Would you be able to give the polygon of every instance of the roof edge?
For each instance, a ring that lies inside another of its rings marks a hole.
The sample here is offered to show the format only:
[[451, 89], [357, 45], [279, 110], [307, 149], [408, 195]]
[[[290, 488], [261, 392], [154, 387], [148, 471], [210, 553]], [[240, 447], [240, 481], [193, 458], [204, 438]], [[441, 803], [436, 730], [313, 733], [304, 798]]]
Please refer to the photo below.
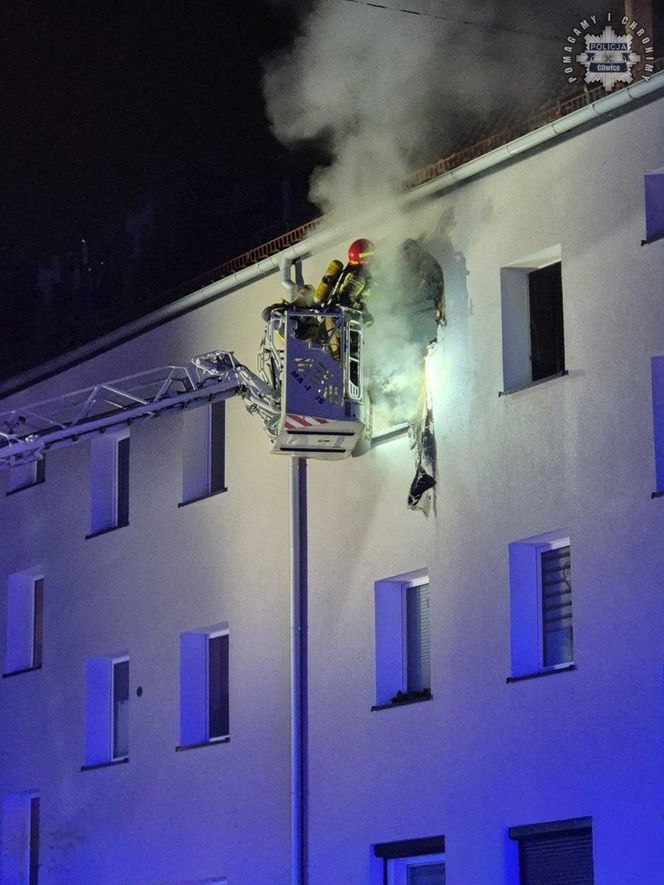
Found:
[[[194, 291], [171, 303], [60, 356], [0, 383], [0, 400], [78, 365], [182, 315], [213, 301], [251, 282], [276, 272], [285, 259], [305, 258], [340, 239], [347, 230], [346, 226], [337, 225], [323, 228], [283, 250]], [[398, 198], [398, 203], [407, 208], [475, 177], [583, 127], [603, 122], [607, 118], [635, 107], [643, 100], [654, 98], [658, 92], [664, 91], [664, 71], [659, 71], [647, 80], [642, 80], [601, 98], [470, 161], [421, 184]]]

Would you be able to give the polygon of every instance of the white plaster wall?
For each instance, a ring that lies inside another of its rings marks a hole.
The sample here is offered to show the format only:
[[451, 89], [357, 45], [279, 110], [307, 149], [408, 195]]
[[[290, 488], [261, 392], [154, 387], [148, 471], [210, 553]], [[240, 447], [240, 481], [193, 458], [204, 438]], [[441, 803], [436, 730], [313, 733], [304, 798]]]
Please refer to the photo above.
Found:
[[[422, 225], [446, 274], [449, 326], [437, 355], [434, 381], [439, 477], [435, 520], [404, 511], [410, 473], [405, 441], [393, 442], [348, 465], [312, 465], [311, 501], [329, 501], [312, 519], [311, 629], [313, 858], [317, 884], [361, 883], [378, 874], [367, 846], [374, 842], [445, 833], [448, 850], [448, 882], [463, 885], [516, 884], [516, 850], [505, 834], [508, 826], [589, 815], [593, 816], [597, 883], [658, 883], [664, 874], [664, 847], [661, 839], [663, 603], [660, 589], [663, 559], [660, 501], [649, 499], [654, 483], [649, 357], [664, 349], [663, 251], [655, 244], [641, 249], [644, 232], [643, 174], [662, 162], [664, 118], [660, 101], [462, 187], [420, 211], [413, 226]], [[561, 527], [569, 530], [572, 547], [576, 671], [510, 685], [508, 543]], [[566, 352], [569, 376], [502, 399], [500, 267], [559, 243], [562, 248]], [[432, 702], [373, 712], [373, 581], [420, 567], [430, 568], [433, 643]]]
[[[517, 882], [514, 847], [506, 838], [507, 826], [592, 815], [597, 883], [657, 885], [663, 868], [662, 805], [663, 501], [649, 499], [654, 485], [649, 357], [664, 352], [663, 244], [639, 247], [644, 233], [643, 174], [664, 165], [663, 99], [484, 176], [416, 209], [402, 224], [405, 236], [423, 233], [446, 275], [449, 325], [433, 361], [439, 478], [436, 514], [428, 520], [404, 507], [413, 467], [404, 437], [344, 463], [309, 462], [311, 885], [368, 885], [379, 881], [369, 846], [377, 842], [445, 833], [449, 885], [510, 885]], [[132, 429], [130, 526], [88, 541], [88, 444], [49, 454], [46, 483], [0, 501], [0, 578], [40, 562], [46, 575], [43, 670], [1, 681], [0, 690], [0, 793], [38, 789], [42, 798], [42, 873], [44, 885], [138, 885], [226, 874], [230, 885], [287, 885], [289, 872], [288, 460], [271, 456], [260, 425], [234, 400], [227, 406], [227, 493], [178, 509], [181, 492], [180, 418], [164, 418]], [[576, 671], [510, 685], [508, 543], [562, 527], [572, 539]], [[25, 402], [226, 346], [251, 366], [261, 332], [260, 309], [281, 295], [274, 275], [140, 337], [15, 397]], [[567, 376], [502, 398], [500, 267], [559, 243], [562, 249]], [[371, 713], [374, 702], [374, 580], [424, 567], [430, 569], [433, 645], [431, 702]], [[230, 622], [231, 743], [178, 754], [178, 634], [222, 621]], [[128, 650], [131, 657], [130, 764], [83, 773], [84, 659]], [[305, 262], [306, 277], [315, 281], [344, 243]]]

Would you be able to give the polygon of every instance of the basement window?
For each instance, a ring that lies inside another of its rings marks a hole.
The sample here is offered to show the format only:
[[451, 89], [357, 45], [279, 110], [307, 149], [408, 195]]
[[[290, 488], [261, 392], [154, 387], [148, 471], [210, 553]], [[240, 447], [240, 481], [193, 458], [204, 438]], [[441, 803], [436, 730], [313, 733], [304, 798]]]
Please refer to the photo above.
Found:
[[592, 830], [591, 818], [576, 819], [510, 828], [508, 832], [510, 838], [516, 842], [518, 846], [520, 885], [551, 885], [551, 883], [569, 883], [575, 885], [594, 885]]
[[430, 588], [426, 571], [419, 571], [378, 581], [375, 585], [376, 682], [376, 705], [373, 709], [378, 709], [431, 698]]
[[86, 666], [87, 700], [86, 707], [86, 729], [85, 768], [93, 768], [127, 761], [129, 753], [129, 658], [125, 653], [107, 657], [97, 657], [88, 659]]
[[182, 504], [191, 503], [226, 490], [225, 481], [225, 401], [220, 401], [207, 406], [194, 408], [184, 412], [182, 468], [183, 472]]
[[42, 663], [44, 579], [42, 574], [37, 570], [29, 570], [16, 573], [9, 576], [7, 587], [6, 638], [4, 675], [8, 676], [40, 668]]
[[2, 881], [16, 885], [38, 885], [39, 875], [40, 813], [40, 803], [39, 794], [32, 792], [5, 795], [3, 800], [2, 829]]
[[645, 189], [645, 213], [646, 239], [642, 242], [645, 244], [664, 237], [664, 167], [645, 175], [644, 181]]
[[228, 625], [223, 624], [205, 629], [182, 633], [180, 639], [180, 748], [192, 747], [229, 740], [229, 634]]
[[509, 570], [510, 578], [512, 679], [574, 668], [571, 556], [570, 539], [564, 532], [553, 532], [509, 544]]
[[374, 855], [382, 861], [383, 871], [383, 881], [388, 885], [446, 885], [446, 875], [444, 854], [445, 848], [444, 836], [436, 836], [373, 845]]
[[92, 441], [91, 448], [91, 537], [129, 524], [129, 463], [130, 443], [129, 432], [125, 431], [114, 434], [105, 434]]
[[7, 493], [10, 494], [32, 487], [45, 481], [45, 460], [43, 457], [37, 460], [11, 467], [9, 471]]
[[501, 285], [504, 392], [510, 392], [565, 373], [565, 358], [562, 281], [559, 248], [541, 253], [501, 269]]

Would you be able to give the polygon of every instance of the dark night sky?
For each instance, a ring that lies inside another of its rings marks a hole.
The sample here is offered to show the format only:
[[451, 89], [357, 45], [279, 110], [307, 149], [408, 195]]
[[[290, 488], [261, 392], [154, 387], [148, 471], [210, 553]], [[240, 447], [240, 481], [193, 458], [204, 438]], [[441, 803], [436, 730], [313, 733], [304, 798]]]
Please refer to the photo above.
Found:
[[261, 59], [288, 43], [294, 26], [287, 13], [265, 3], [209, 2], [165, 3], [161, 0], [118, 0], [103, 5], [85, 0], [4, 0], [0, 5], [0, 106], [3, 119], [0, 236], [6, 248], [38, 256], [65, 245], [71, 236], [97, 224], [100, 215], [116, 213], [145, 192], [161, 169], [211, 170], [237, 179], [257, 174], [285, 154], [271, 137], [265, 120], [259, 82]]
[[[329, 159], [322, 142], [291, 150], [278, 143], [268, 127], [261, 88], [262, 62], [291, 46], [311, 0], [192, 0], [167, 3], [162, 0], [0, 0], [0, 297], [5, 313], [0, 329], [0, 377], [45, 360], [159, 306], [171, 297], [167, 290], [320, 213], [306, 201], [311, 168]], [[485, 35], [484, 50], [469, 67], [483, 76], [487, 86], [523, 79], [522, 96], [536, 96], [542, 73], [560, 77], [558, 36], [579, 18], [573, 9], [585, 0], [564, 0], [552, 6], [532, 0], [441, 0], [435, 7], [458, 23], [441, 29], [441, 52], [448, 34]], [[153, 210], [142, 230], [138, 258], [132, 257], [133, 240], [127, 226], [130, 211], [140, 214], [147, 204]], [[488, 60], [499, 41], [483, 23], [482, 8], [493, 13], [487, 23], [502, 25], [506, 44], [498, 70]], [[521, 56], [524, 40], [519, 29], [536, 33], [539, 74]], [[469, 66], [464, 58], [458, 68], [451, 66], [451, 89], [463, 97]], [[90, 273], [86, 276], [80, 245], [82, 235], [88, 240]], [[342, 15], [358, 13], [351, 3], [335, 0]], [[510, 102], [492, 102], [501, 115]], [[377, 14], [398, 17], [398, 9]], [[39, 266], [50, 269], [38, 279]], [[472, 28], [464, 19], [473, 12]]]

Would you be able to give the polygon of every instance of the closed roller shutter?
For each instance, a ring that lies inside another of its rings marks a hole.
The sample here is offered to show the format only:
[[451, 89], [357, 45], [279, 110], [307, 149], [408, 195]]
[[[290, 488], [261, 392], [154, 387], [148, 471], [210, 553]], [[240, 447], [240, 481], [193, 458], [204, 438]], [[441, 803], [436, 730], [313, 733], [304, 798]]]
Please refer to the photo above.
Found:
[[519, 843], [521, 879], [521, 885], [594, 885], [592, 849], [592, 832], [590, 828], [571, 832], [540, 834], [521, 839]]
[[421, 691], [431, 688], [430, 639], [430, 603], [429, 584], [425, 584], [406, 589], [406, 623], [407, 667], [407, 691]]
[[570, 547], [566, 546], [543, 552], [541, 556], [542, 584], [542, 607], [544, 642], [544, 665], [548, 667], [573, 662], [572, 593]]

